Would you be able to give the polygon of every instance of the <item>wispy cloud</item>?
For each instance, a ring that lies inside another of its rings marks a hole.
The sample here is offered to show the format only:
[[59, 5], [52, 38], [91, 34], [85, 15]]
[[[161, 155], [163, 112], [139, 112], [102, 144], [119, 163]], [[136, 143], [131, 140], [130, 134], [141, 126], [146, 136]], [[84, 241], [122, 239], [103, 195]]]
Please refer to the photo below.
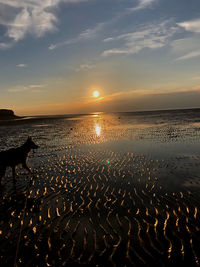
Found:
[[[23, 86], [17, 86], [9, 89], [6, 91], [13, 93], [17, 93], [27, 91], [31, 91], [29, 90], [36, 91], [37, 89], [37, 93], [39, 91], [38, 89], [42, 88], [46, 86], [45, 84], [33, 84], [25, 86], [21, 85]], [[36, 90], [34, 90], [35, 88]]]
[[178, 23], [177, 24], [177, 25], [186, 31], [192, 33], [189, 35], [191, 36], [184, 39], [177, 40], [172, 43], [172, 47], [173, 51], [178, 52], [178, 53], [182, 52], [183, 55], [182, 55], [175, 59], [175, 61], [181, 61], [190, 59], [195, 58], [200, 56], [199, 44], [200, 38], [200, 19], [195, 19], [193, 20], [186, 21]]
[[37, 37], [42, 37], [45, 33], [55, 31], [56, 29], [56, 23], [58, 20], [55, 11], [61, 2], [68, 3], [76, 3], [85, 1], [89, 1], [87, 0], [41, 0], [0, 0], [0, 10], [1, 8], [5, 11], [1, 14], [0, 20], [0, 24], [6, 28], [5, 36], [10, 39], [10, 42], [4, 42], [0, 43], [0, 48], [3, 49], [9, 48], [15, 43], [25, 38], [27, 34], [33, 35]]
[[16, 86], [16, 87], [8, 89], [7, 91], [12, 93], [16, 93], [21, 92], [28, 90], [28, 87], [24, 86]]
[[198, 51], [193, 51], [189, 53], [187, 53], [187, 54], [176, 59], [176, 61], [180, 61], [194, 58], [199, 57], [200, 57], [200, 50], [196, 50]]
[[67, 40], [54, 44], [52, 44], [49, 46], [49, 50], [54, 50], [54, 49], [68, 45], [74, 44], [79, 42], [82, 41], [86, 40], [90, 40], [96, 37], [97, 33], [101, 31], [104, 27], [105, 23], [98, 23], [95, 27], [91, 28], [89, 28], [81, 32], [77, 37]]
[[119, 101], [125, 101], [124, 103], [128, 103], [127, 101], [136, 101], [137, 103], [137, 99], [142, 99], [148, 97], [161, 96], [165, 97], [166, 95], [170, 95], [172, 96], [176, 94], [180, 94], [195, 93], [200, 93], [200, 86], [196, 86], [189, 89], [188, 88], [176, 89], [172, 90], [166, 89], [161, 90], [159, 89], [146, 90], [138, 89], [126, 91], [118, 91], [114, 93], [105, 95], [102, 97], [97, 99], [89, 98], [84, 100], [86, 101], [81, 101], [81, 104], [87, 106], [93, 104], [97, 105], [98, 104], [102, 105], [108, 103], [116, 103]]
[[181, 54], [185, 53], [185, 54], [189, 52], [194, 51], [199, 49], [200, 36], [194, 36], [193, 34], [193, 36], [180, 39], [173, 40], [170, 44], [171, 48], [172, 48], [172, 52], [176, 54]]
[[[138, 90], [138, 89], [126, 91], [119, 91], [112, 94], [106, 95], [98, 101], [107, 102], [113, 101], [117, 99], [128, 99], [137, 97], [141, 96], [150, 95], [159, 95], [174, 94], [181, 93], [198, 92], [199, 94], [200, 90], [200, 86], [198, 85], [191, 88], [173, 89], [175, 90], [171, 89], [172, 90], [167, 89], [159, 90], [161, 89], [143, 90]], [[86, 103], [93, 102], [88, 100]], [[93, 101], [94, 103], [94, 100]]]
[[156, 2], [158, 1], [156, 0], [138, 0], [138, 4], [134, 7], [133, 8], [129, 8], [129, 11], [133, 12], [136, 11], [150, 7]]
[[181, 27], [182, 27], [187, 31], [196, 33], [200, 33], [200, 19], [196, 19], [194, 20], [186, 21], [179, 23], [176, 24]]
[[158, 1], [159, 0], [138, 0], [137, 6], [125, 10], [111, 19], [107, 21], [99, 23], [95, 26], [92, 28], [87, 29], [79, 34], [77, 37], [67, 40], [55, 44], [51, 44], [49, 47], [49, 50], [53, 50], [60, 47], [77, 43], [81, 41], [94, 39], [97, 35], [100, 32], [104, 29], [109, 25], [117, 21], [128, 14], [138, 10], [144, 9], [151, 6], [154, 3]]
[[82, 64], [77, 68], [76, 69], [77, 72], [84, 70], [82, 71], [88, 71], [96, 67], [94, 66], [96, 65], [89, 63], [87, 64]]
[[121, 35], [114, 37], [110, 37], [104, 40], [104, 42], [120, 41], [124, 43], [125, 44], [121, 47], [117, 48], [115, 47], [111, 49], [107, 50], [106, 50], [101, 54], [104, 56], [124, 54], [135, 54], [139, 52], [143, 49], [146, 48], [153, 49], [160, 48], [166, 46], [169, 42], [170, 38], [176, 33], [178, 32], [179, 28], [178, 26], [174, 25], [173, 21], [169, 20], [168, 20], [158, 24], [152, 24], [140, 29], [139, 31], [131, 32]]
[[0, 42], [0, 50], [5, 50], [11, 48], [13, 46], [13, 42]]
[[192, 79], [190, 80], [200, 80], [200, 76], [194, 76], [190, 78]]
[[23, 63], [15, 65], [20, 68], [26, 68], [27, 66], [27, 64], [24, 64]]
[[42, 88], [46, 86], [45, 84], [31, 84], [33, 85], [29, 85], [28, 88], [34, 89], [35, 88]]

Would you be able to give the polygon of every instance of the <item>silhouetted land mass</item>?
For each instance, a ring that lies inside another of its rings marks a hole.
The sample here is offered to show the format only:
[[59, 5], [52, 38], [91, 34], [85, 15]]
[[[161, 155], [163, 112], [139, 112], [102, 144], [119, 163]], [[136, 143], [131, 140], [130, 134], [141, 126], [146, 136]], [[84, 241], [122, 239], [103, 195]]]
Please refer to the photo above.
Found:
[[19, 117], [14, 114], [14, 111], [6, 109], [0, 109], [0, 120], [7, 120], [19, 118]]

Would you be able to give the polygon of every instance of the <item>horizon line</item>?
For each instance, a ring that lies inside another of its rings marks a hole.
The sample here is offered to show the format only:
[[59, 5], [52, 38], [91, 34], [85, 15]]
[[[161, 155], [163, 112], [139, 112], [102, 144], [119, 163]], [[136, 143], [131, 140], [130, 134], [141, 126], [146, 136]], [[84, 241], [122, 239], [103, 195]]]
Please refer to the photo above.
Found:
[[200, 109], [200, 107], [189, 107], [187, 108], [175, 108], [155, 109], [151, 109], [145, 110], [147, 109], [142, 110], [138, 110], [122, 111], [110, 111], [108, 112], [104, 111], [100, 111], [77, 113], [71, 113], [53, 114], [49, 114], [43, 115], [45, 114], [35, 115], [24, 115], [18, 117], [36, 117], [57, 116], [75, 116], [82, 115], [80, 116], [89, 115], [101, 114], [118, 113], [133, 113], [152, 112], [156, 112], [163, 111], [161, 112], [167, 111], [190, 110], [196, 110]]

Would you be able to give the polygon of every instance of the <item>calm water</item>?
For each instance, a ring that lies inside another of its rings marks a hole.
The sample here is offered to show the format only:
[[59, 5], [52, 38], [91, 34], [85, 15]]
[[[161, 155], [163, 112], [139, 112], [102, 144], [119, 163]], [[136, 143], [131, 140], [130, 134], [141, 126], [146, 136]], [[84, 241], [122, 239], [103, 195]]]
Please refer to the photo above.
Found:
[[199, 219], [200, 203], [200, 110], [186, 110], [182, 111], [174, 111], [107, 114], [94, 114], [82, 116], [43, 119], [35, 121], [27, 120], [23, 123], [12, 125], [0, 126], [0, 150], [21, 145], [29, 135], [41, 147], [35, 152], [30, 154], [28, 165], [35, 171], [31, 177], [21, 168], [17, 169], [18, 176], [16, 186], [13, 185], [10, 170], [7, 170], [6, 177], [2, 180], [0, 214], [1, 259], [4, 266], [11, 266], [15, 263], [20, 266], [64, 266], [68, 264], [74, 264], [124, 266], [160, 265], [169, 266], [176, 264], [187, 264], [198, 265], [200, 261], [199, 240], [200, 221]]

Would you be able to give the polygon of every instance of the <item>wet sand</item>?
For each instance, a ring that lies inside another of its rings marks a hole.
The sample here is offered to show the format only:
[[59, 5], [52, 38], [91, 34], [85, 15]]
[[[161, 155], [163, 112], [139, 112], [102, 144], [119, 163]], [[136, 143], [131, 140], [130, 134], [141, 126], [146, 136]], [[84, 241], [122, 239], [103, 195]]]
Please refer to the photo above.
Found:
[[198, 266], [200, 262], [200, 252], [199, 248], [200, 236], [200, 155], [199, 150], [200, 138], [200, 117], [198, 112], [191, 111], [185, 114], [175, 113], [175, 116], [163, 114], [103, 114], [47, 121], [35, 122], [30, 124], [0, 127], [0, 133], [1, 149], [18, 145], [25, 139], [27, 135], [31, 135], [40, 148], [35, 154], [31, 153], [29, 160], [29, 165], [34, 171], [33, 175], [29, 175], [21, 168], [17, 169], [18, 174], [17, 183], [13, 186], [11, 174], [8, 170], [2, 181], [0, 209], [0, 248], [1, 266], [77, 266], [82, 265], [103, 266], [172, 266], [176, 264], [187, 266]]

